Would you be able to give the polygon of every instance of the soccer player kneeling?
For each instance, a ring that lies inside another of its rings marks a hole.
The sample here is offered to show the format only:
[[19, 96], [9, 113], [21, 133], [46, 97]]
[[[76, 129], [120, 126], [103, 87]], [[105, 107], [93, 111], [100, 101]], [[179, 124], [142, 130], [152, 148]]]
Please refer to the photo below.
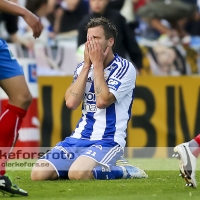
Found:
[[146, 178], [147, 176], [145, 172], [139, 168], [131, 165], [122, 159], [125, 143], [127, 124], [130, 118], [135, 86], [136, 75], [136, 71], [132, 63], [116, 54], [114, 54], [112, 48], [116, 42], [117, 32], [116, 28], [110, 21], [105, 18], [92, 18], [87, 25], [87, 41], [85, 45], [84, 60], [75, 70], [73, 83], [67, 90], [65, 96], [66, 106], [71, 109], [77, 109], [82, 101], [82, 116], [77, 125], [73, 133], [63, 141], [59, 142], [52, 150], [37, 161], [32, 171], [31, 176], [32, 180], [52, 180], [60, 178], [66, 178], [71, 180], [90, 179], [94, 178], [103, 180], [105, 179], [138, 178]]

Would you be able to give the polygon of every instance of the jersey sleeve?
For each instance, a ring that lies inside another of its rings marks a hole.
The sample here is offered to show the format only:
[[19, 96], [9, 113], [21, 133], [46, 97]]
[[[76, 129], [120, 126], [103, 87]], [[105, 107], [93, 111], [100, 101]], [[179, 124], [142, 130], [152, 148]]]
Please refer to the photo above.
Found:
[[136, 71], [134, 65], [133, 67], [132, 63], [128, 62], [129, 63], [125, 66], [124, 66], [118, 70], [114, 73], [108, 78], [107, 83], [109, 90], [115, 97], [118, 103], [132, 90], [135, 88], [136, 75]]
[[82, 63], [81, 63], [77, 66], [75, 71], [74, 72], [73, 79], [72, 83], [74, 83], [77, 79], [83, 67], [84, 63], [83, 61]]

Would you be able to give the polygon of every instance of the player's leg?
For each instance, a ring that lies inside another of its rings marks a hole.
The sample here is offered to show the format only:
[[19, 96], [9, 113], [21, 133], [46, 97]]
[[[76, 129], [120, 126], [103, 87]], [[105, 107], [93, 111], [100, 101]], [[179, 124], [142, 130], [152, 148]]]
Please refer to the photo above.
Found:
[[92, 172], [95, 167], [98, 166], [98, 163], [94, 160], [88, 157], [81, 156], [77, 158], [72, 165], [69, 170], [68, 176], [70, 180], [86, 180], [93, 179], [94, 177]]
[[35, 164], [32, 170], [31, 175], [31, 180], [36, 181], [54, 180], [58, 179], [59, 176], [58, 175], [57, 169], [55, 168], [54, 164], [44, 159], [45, 160], [41, 160], [39, 159]]
[[12, 147], [16, 140], [18, 135], [18, 132], [22, 123], [24, 117], [25, 117], [28, 107], [31, 103], [32, 97], [30, 93], [24, 77], [23, 75], [19, 75], [21, 76], [16, 76], [11, 78], [3, 79], [5, 80], [0, 80], [0, 85], [2, 88], [6, 93], [8, 95], [9, 101], [7, 105], [5, 110], [0, 117], [0, 126], [1, 134], [0, 147]]
[[[0, 40], [0, 85], [7, 94], [9, 98], [9, 102], [6, 109], [0, 117], [0, 139], [1, 137], [0, 144], [1, 152], [8, 154], [12, 149], [18, 136], [18, 131], [22, 122], [22, 120], [26, 114], [28, 106], [31, 101], [31, 95], [26, 84], [23, 74], [22, 68], [13, 57], [10, 52], [7, 45], [4, 41]], [[9, 177], [5, 175], [5, 167], [6, 158], [2, 157], [4, 158], [0, 158], [0, 190], [1, 191], [7, 194], [14, 195], [19, 195], [28, 196], [27, 192], [22, 190], [23, 189], [18, 188], [11, 182]]]
[[[4, 40], [0, 40], [0, 61], [1, 59], [0, 66], [0, 86], [5, 92], [8, 96], [9, 100], [5, 110], [0, 117], [0, 131], [1, 129], [0, 136], [1, 138], [0, 143], [0, 147], [4, 149], [7, 154], [11, 150], [13, 145], [14, 145], [17, 138], [20, 127], [23, 119], [26, 114], [29, 105], [30, 105], [32, 98], [24, 77], [24, 74], [22, 68], [14, 57], [10, 51], [8, 46]], [[5, 170], [0, 167], [0, 174], [3, 175], [5, 174]], [[1, 159], [0, 162], [1, 163], [5, 162], [5, 160]]]
[[147, 176], [144, 171], [139, 169], [139, 168], [132, 166], [115, 166], [116, 160], [120, 159], [123, 153], [123, 148], [122, 148], [117, 144], [113, 142], [113, 146], [108, 147], [110, 146], [108, 145], [112, 145], [112, 142], [107, 143], [106, 145], [101, 142], [95, 144], [90, 147], [83, 153], [77, 159], [72, 165], [69, 170], [69, 179], [74, 180], [82, 180], [92, 179], [92, 178], [104, 180], [113, 179], [129, 178], [133, 178], [135, 177], [140, 178], [147, 177]]
[[75, 149], [76, 148], [72, 147], [72, 143], [74, 143], [76, 139], [75, 139], [67, 138], [69, 139], [65, 139], [65, 142], [61, 142], [56, 145], [53, 149], [38, 160], [35, 164], [32, 170], [31, 174], [31, 178], [34, 182], [35, 181], [55, 180], [59, 178], [65, 179], [68, 179], [68, 173], [69, 169], [72, 164], [76, 159], [79, 156], [75, 154]]
[[8, 95], [9, 101], [8, 103], [19, 108], [24, 109], [22, 110], [27, 110], [32, 100], [32, 96], [27, 85], [24, 75], [19, 75], [12, 77], [1, 80], [0, 81], [0, 85], [1, 87], [6, 93]]
[[[86, 149], [84, 149], [84, 150], [81, 154], [75, 161], [72, 165], [69, 170], [69, 174], [68, 175], [70, 180], [86, 180], [96, 178], [94, 179], [99, 179], [96, 175], [96, 171], [102, 171], [100, 172], [108, 171], [109, 166], [108, 166], [108, 162], [104, 163], [104, 159], [106, 161], [111, 155], [111, 160], [113, 161], [113, 165], [116, 161], [116, 159], [123, 155], [123, 149], [117, 143], [110, 141], [112, 142], [104, 142], [100, 141], [93, 144], [92, 144]], [[109, 174], [109, 176], [106, 174], [101, 175], [101, 176], [105, 177], [100, 179], [115, 179], [113, 172]], [[120, 170], [120, 174], [122, 174], [122, 170]], [[102, 170], [97, 170], [100, 168]], [[112, 163], [110, 162], [109, 162], [110, 165]], [[108, 161], [110, 160], [109, 158]], [[99, 177], [99, 172], [98, 175]]]
[[[94, 168], [93, 170], [93, 174], [96, 180], [97, 179], [101, 180], [110, 179], [122, 179], [141, 178], [148, 178], [148, 176], [145, 172], [145, 171], [139, 168], [132, 165], [127, 161], [123, 158], [123, 156], [118, 157], [118, 154], [116, 157], [112, 155], [113, 153], [113, 151], [112, 151], [107, 154], [106, 155], [100, 162], [101, 163], [105, 164], [105, 162], [108, 163], [104, 166], [105, 165], [100, 165]], [[115, 148], [115, 150], [114, 153], [116, 150]]]
[[175, 147], [174, 150], [175, 154], [173, 154], [173, 157], [177, 157], [179, 160], [179, 166], [181, 174], [179, 175], [181, 176], [185, 179], [186, 183], [186, 186], [195, 187], [197, 187], [195, 174], [196, 170], [197, 158], [200, 153], [200, 133], [199, 135], [189, 142], [183, 143]]
[[[0, 80], [0, 85], [9, 97], [9, 101], [7, 105], [5, 110], [0, 117], [0, 131], [1, 129], [0, 136], [1, 138], [0, 143], [0, 147], [3, 148], [2, 151], [7, 154], [11, 151], [18, 137], [18, 132], [22, 123], [24, 117], [25, 117], [27, 110], [32, 98], [28, 88], [26, 84], [24, 76], [20, 75], [22, 76], [16, 76], [11, 78], [3, 79], [5, 80]], [[2, 168], [4, 167], [0, 167], [0, 174], [3, 175], [5, 174], [5, 169]], [[6, 161], [5, 159], [1, 159], [0, 163], [5, 163]]]

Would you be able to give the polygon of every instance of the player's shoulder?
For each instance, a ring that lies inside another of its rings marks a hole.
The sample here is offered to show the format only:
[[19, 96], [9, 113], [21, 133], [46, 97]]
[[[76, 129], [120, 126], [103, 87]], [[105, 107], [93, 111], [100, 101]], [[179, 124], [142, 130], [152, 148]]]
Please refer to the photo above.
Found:
[[75, 74], [81, 71], [83, 66], [84, 66], [84, 61], [80, 63], [79, 63], [76, 68], [74, 72]]
[[135, 77], [136, 73], [136, 70], [133, 64], [128, 60], [119, 56], [117, 56], [115, 60], [115, 65], [116, 63], [117, 69], [116, 68], [115, 72], [114, 76], [119, 79], [125, 78], [126, 77], [131, 76]]
[[135, 69], [135, 65], [134, 67], [133, 63], [126, 59], [122, 57], [118, 56], [116, 58], [116, 64], [117, 64], [119, 68], [123, 68], [127, 67], [133, 70]]
[[84, 64], [84, 60], [83, 62], [79, 63], [76, 68], [77, 69], [81, 68], [81, 66], [82, 68]]

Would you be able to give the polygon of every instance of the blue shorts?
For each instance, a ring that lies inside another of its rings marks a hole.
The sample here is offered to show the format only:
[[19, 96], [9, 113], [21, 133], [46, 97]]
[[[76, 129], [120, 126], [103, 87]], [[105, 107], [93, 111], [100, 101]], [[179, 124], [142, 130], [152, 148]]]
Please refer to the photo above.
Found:
[[68, 179], [68, 172], [73, 162], [80, 156], [85, 156], [90, 158], [94, 160], [101, 165], [107, 166], [110, 165], [115, 165], [116, 161], [120, 159], [120, 158], [123, 154], [123, 148], [117, 143], [111, 140], [102, 140], [94, 141], [72, 138], [73, 137], [69, 137], [64, 140], [65, 141], [60, 142], [49, 152], [39, 159], [41, 160], [45, 160], [51, 163], [58, 175], [58, 177]]
[[24, 75], [22, 67], [19, 64], [10, 51], [8, 46], [6, 42], [4, 40], [0, 39], [0, 80], [1, 80], [13, 77], [15, 76]]

